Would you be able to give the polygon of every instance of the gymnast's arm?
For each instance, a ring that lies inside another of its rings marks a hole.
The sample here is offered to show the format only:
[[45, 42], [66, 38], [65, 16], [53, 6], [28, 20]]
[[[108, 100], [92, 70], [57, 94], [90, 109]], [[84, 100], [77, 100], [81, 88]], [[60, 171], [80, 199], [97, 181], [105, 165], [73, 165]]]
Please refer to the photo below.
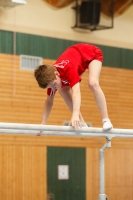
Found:
[[[45, 125], [48, 118], [52, 109], [53, 104], [54, 96], [47, 96], [47, 98], [44, 104], [43, 113], [42, 118], [42, 122], [40, 123]], [[41, 136], [41, 131], [38, 131], [37, 134], [37, 136]]]
[[72, 95], [73, 109], [72, 116], [70, 124], [76, 129], [81, 128], [80, 121], [79, 117], [80, 113], [81, 97], [80, 90], [80, 84], [79, 82], [75, 84], [72, 88]]
[[42, 117], [42, 123], [40, 123], [45, 125], [48, 118], [52, 109], [53, 104], [54, 96], [47, 96], [47, 98], [44, 104], [43, 112]]
[[[58, 90], [60, 95], [61, 95], [65, 102], [71, 112], [73, 112], [73, 108], [72, 97], [70, 90], [70, 86], [65, 86], [67, 87], [64, 87]], [[79, 117], [80, 121], [82, 126], [85, 127], [87, 127], [87, 125], [84, 120], [80, 112]], [[72, 125], [70, 121], [69, 125]]]

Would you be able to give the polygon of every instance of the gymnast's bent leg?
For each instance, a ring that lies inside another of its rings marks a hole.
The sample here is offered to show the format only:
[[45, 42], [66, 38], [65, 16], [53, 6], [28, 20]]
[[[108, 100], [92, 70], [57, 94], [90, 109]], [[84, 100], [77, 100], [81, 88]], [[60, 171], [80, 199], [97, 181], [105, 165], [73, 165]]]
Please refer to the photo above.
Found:
[[102, 62], [101, 62], [98, 60], [94, 60], [91, 62], [90, 63], [88, 67], [89, 71], [88, 82], [89, 87], [93, 94], [97, 105], [100, 111], [102, 117], [103, 127], [104, 130], [108, 130], [112, 128], [113, 127], [110, 120], [108, 116], [107, 105], [106, 106], [106, 101], [103, 91], [102, 91], [100, 86], [99, 83], [99, 78], [102, 66]]

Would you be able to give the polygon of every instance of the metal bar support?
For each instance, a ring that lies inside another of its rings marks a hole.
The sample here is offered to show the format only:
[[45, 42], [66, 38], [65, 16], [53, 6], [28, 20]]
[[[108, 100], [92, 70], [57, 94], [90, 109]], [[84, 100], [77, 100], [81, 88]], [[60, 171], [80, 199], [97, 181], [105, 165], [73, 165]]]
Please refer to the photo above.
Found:
[[112, 138], [110, 137], [105, 138], [107, 139], [107, 143], [105, 144], [104, 145], [100, 150], [99, 152], [100, 154], [100, 192], [98, 200], [108, 200], [108, 198], [106, 194], [105, 193], [105, 185], [104, 181], [105, 183], [104, 170], [104, 152], [106, 148], [111, 148], [111, 140]]

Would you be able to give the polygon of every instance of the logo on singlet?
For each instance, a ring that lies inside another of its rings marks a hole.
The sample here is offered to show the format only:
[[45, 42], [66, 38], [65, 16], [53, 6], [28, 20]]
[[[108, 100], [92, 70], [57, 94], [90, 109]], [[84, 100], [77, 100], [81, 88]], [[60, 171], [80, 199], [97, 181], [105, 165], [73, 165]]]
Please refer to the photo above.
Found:
[[67, 81], [69, 80], [60, 80], [65, 84], [71, 84]]
[[64, 60], [59, 63], [52, 65], [59, 68], [64, 68], [66, 64], [67, 65], [69, 62], [69, 60]]

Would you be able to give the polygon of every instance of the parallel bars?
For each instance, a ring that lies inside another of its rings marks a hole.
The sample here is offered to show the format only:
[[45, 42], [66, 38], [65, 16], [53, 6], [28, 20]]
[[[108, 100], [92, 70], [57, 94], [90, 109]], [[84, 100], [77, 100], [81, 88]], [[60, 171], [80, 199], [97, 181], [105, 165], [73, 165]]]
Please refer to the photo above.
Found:
[[103, 129], [101, 128], [83, 127], [82, 129], [76, 130], [69, 126], [58, 126], [44, 125], [28, 124], [10, 123], [6, 123], [0, 122], [0, 133], [11, 134], [17, 134], [36, 135], [37, 133], [37, 131], [41, 131], [41, 135], [44, 136], [48, 135], [51, 136], [67, 136], [86, 137], [101, 137], [106, 138], [107, 142], [100, 150], [100, 193], [98, 199], [101, 200], [107, 200], [108, 198], [104, 191], [105, 186], [104, 185], [104, 150], [111, 147], [111, 139], [114, 138], [133, 138], [133, 129], [112, 129], [107, 131], [103, 131]]

